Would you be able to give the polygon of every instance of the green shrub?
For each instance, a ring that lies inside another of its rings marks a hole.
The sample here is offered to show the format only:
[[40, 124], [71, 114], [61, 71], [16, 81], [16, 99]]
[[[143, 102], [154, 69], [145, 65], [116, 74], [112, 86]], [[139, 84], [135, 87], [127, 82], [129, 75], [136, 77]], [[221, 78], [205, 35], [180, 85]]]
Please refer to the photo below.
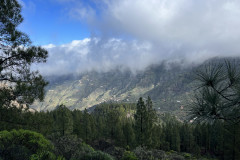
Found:
[[79, 154], [72, 156], [74, 157], [70, 159], [73, 160], [92, 160], [90, 159], [96, 160], [94, 159], [99, 160], [114, 160], [111, 156], [103, 152], [99, 151], [94, 151], [87, 153], [83, 154]]
[[58, 160], [64, 160], [66, 159], [62, 156], [58, 156], [57, 159]]
[[138, 160], [138, 159], [135, 155], [135, 154], [129, 151], [125, 151], [123, 156], [122, 159], [123, 160]]
[[57, 158], [60, 160], [64, 160], [63, 157], [66, 159], [75, 160], [87, 160], [91, 159], [96, 160], [94, 159], [101, 160], [113, 160], [113, 158], [109, 155], [100, 151], [96, 151], [89, 145], [85, 143], [83, 143], [81, 139], [76, 136], [72, 135], [65, 135], [67, 136], [58, 137], [56, 138], [52, 137], [52, 141], [55, 147], [55, 151], [57, 155], [61, 155], [62, 157]]
[[57, 137], [51, 137], [51, 141], [52, 141], [55, 147], [55, 151], [56, 155], [62, 156], [67, 159], [71, 159], [71, 157], [77, 152], [81, 152], [79, 151], [86, 152], [85, 150], [92, 150], [88, 147], [83, 147], [84, 144], [83, 144], [81, 139], [77, 138], [77, 136], [71, 135], [65, 135], [67, 136]]
[[186, 159], [182, 156], [175, 153], [172, 154], [167, 157], [171, 160], [184, 160]]
[[12, 159], [25, 160], [32, 159], [30, 160], [34, 160], [49, 159], [47, 160], [55, 159], [55, 155], [51, 152], [53, 149], [53, 145], [42, 135], [38, 133], [32, 131], [26, 130], [14, 130], [10, 131], [1, 131], [0, 134], [0, 154], [2, 159], [5, 160]]
[[183, 158], [189, 159], [193, 156], [190, 155], [192, 154], [186, 153], [181, 154], [185, 157]]

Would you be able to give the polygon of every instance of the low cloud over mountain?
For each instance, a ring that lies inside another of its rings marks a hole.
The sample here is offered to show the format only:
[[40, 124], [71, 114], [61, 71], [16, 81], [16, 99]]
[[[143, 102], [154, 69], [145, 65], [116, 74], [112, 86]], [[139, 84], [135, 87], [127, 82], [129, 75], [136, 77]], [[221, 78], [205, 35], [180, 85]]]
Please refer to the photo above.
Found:
[[[36, 67], [42, 72], [48, 74], [58, 73], [81, 72], [93, 69], [100, 71], [106, 71], [119, 66], [123, 66], [129, 68], [133, 71], [142, 70], [147, 66], [158, 63], [164, 60], [177, 61], [182, 61], [187, 64], [201, 62], [209, 58], [217, 56], [239, 56], [240, 46], [240, 23], [239, 19], [240, 15], [240, 2], [233, 0], [203, 0], [199, 1], [193, 0], [143, 0], [139, 1], [117, 0], [106, 0], [99, 2], [93, 0], [91, 5], [82, 3], [78, 1], [73, 0], [66, 10], [69, 16], [74, 19], [87, 23], [92, 34], [91, 37], [80, 40], [75, 40], [67, 44], [57, 45], [51, 44], [43, 46], [49, 50], [49, 58], [47, 63]], [[70, 3], [65, 0], [60, 3]]]

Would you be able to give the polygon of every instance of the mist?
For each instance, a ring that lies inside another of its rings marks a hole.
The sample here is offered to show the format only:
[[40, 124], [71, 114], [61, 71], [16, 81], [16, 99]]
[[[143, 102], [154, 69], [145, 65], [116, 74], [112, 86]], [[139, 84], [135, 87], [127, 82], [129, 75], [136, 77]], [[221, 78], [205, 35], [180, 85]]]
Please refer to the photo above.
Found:
[[36, 65], [33, 67], [37, 69], [44, 75], [54, 74], [80, 73], [93, 70], [105, 72], [118, 67], [129, 69], [133, 72], [143, 70], [150, 65], [160, 63], [163, 61], [182, 61], [186, 65], [194, 63], [200, 63], [210, 58], [217, 57], [235, 57], [240, 55], [240, 29], [240, 23], [239, 19], [240, 15], [240, 2], [233, 0], [203, 0], [199, 1], [193, 0], [144, 0], [138, 1], [116, 0], [106, 0], [101, 2], [93, 1], [96, 5], [95, 7], [85, 6], [79, 2], [75, 2], [68, 10], [69, 17], [77, 20], [86, 22], [89, 27], [91, 32], [91, 36], [85, 39], [75, 40], [66, 44], [57, 45], [53, 44], [48, 44], [44, 46], [49, 52], [49, 57], [46, 64]]

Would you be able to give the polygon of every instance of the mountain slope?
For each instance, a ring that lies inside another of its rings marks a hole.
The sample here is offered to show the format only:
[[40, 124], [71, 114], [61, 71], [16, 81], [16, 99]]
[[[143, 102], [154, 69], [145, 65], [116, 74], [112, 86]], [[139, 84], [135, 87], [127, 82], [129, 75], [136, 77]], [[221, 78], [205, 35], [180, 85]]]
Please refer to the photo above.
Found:
[[[129, 71], [113, 70], [104, 73], [94, 72], [94, 71], [85, 73], [78, 75], [54, 76], [46, 78], [50, 83], [46, 90], [46, 96], [44, 102], [36, 102], [32, 107], [38, 110], [52, 110], [58, 105], [63, 104], [72, 109], [81, 109], [88, 108], [97, 104], [105, 102], [136, 102], [140, 96], [146, 97], [150, 96], [154, 102], [154, 106], [162, 110], [177, 110], [183, 103], [184, 105], [185, 98], [188, 94], [190, 90], [191, 79], [189, 75], [191, 68], [184, 68], [175, 63], [170, 64], [162, 63], [162, 64], [149, 67], [145, 71], [133, 73]], [[172, 66], [170, 68], [166, 66]]]
[[[207, 61], [200, 65], [185, 66], [179, 63], [172, 63], [164, 62], [158, 65], [150, 66], [144, 71], [133, 73], [128, 70], [115, 69], [107, 72], [102, 72], [102, 73], [93, 71], [84, 73], [78, 75], [52, 76], [46, 77], [49, 82], [49, 85], [46, 89], [46, 96], [44, 102], [35, 102], [32, 107], [38, 110], [52, 110], [58, 105], [63, 104], [72, 109], [82, 109], [91, 107], [104, 102], [117, 102], [134, 103], [138, 100], [140, 96], [146, 98], [150, 96], [154, 103], [154, 107], [161, 111], [178, 111], [184, 108], [184, 106], [194, 90], [193, 74], [196, 69], [206, 64], [224, 62], [226, 58], [225, 59], [220, 58], [216, 58]], [[240, 58], [227, 58], [231, 62], [240, 64]]]

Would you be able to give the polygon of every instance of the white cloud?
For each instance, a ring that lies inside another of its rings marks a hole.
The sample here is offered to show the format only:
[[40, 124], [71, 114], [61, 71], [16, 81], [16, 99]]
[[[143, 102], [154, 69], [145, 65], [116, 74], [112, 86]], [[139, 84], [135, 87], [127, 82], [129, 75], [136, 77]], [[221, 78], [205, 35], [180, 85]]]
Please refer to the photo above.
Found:
[[140, 1], [116, 0], [106, 3], [109, 9], [104, 10], [102, 14], [104, 21], [101, 20], [97, 22], [100, 32], [116, 32], [116, 34], [127, 34], [132, 36], [137, 39], [149, 40], [160, 44], [165, 43], [177, 45], [179, 44], [188, 46], [199, 47], [204, 47], [210, 43], [223, 44], [234, 38], [239, 41], [240, 30], [238, 30], [240, 23], [239, 19], [240, 13], [240, 1], [212, 0], [203, 0], [199, 1], [193, 0], [142, 0]]
[[154, 49], [150, 43], [146, 42], [142, 42], [132, 41], [126, 42], [120, 39], [116, 39], [114, 38], [106, 40], [102, 39], [94, 38], [91, 39], [87, 38], [82, 40], [75, 40], [68, 44], [64, 44], [59, 46], [51, 45], [42, 46], [49, 51], [49, 57], [47, 63], [39, 65], [35, 65], [33, 69], [38, 69], [43, 74], [61, 74], [81, 72], [90, 70], [103, 71], [108, 71], [117, 67], [124, 69], [130, 68], [133, 71], [141, 70], [150, 64], [154, 63], [158, 63], [161, 58], [154, 58], [152, 53]]
[[234, 0], [203, 0], [199, 1], [193, 0], [136, 0], [132, 1], [126, 0], [105, 0], [103, 1], [92, 1], [101, 7], [82, 6], [72, 7], [70, 13], [74, 13], [75, 18], [81, 16], [80, 20], [86, 20], [93, 33], [95, 38], [86, 39], [72, 42], [61, 46], [50, 46], [49, 50], [50, 54], [49, 61], [43, 70], [47, 70], [50, 65], [53, 72], [62, 71], [82, 71], [91, 69], [106, 70], [121, 65], [128, 67], [133, 70], [140, 70], [149, 65], [164, 60], [175, 60], [184, 59], [187, 63], [195, 62], [199, 62], [215, 56], [240, 56], [240, 23], [239, 19], [240, 15], [240, 1]]
[[47, 45], [41, 46], [46, 49], [50, 49], [56, 47], [54, 44], [49, 44]]

